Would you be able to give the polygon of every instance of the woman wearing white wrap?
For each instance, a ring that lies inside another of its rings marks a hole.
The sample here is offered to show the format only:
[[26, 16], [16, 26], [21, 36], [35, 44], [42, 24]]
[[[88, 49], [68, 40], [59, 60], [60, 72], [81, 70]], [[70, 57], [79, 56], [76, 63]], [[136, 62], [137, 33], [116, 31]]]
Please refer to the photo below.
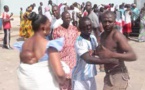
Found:
[[67, 65], [63, 62], [61, 62], [59, 56], [59, 52], [62, 48], [64, 39], [63, 38], [55, 39], [57, 40], [48, 41], [46, 38], [47, 35], [48, 37], [50, 30], [50, 23], [46, 16], [42, 15], [37, 15], [36, 13], [32, 12], [28, 18], [31, 20], [32, 20], [32, 26], [34, 31], [34, 35], [30, 38], [28, 39], [24, 42], [18, 42], [14, 44], [14, 48], [15, 47], [20, 50], [20, 59], [21, 61], [17, 71], [18, 75], [20, 90], [59, 90], [59, 85], [63, 85], [66, 79], [65, 76], [65, 72], [68, 73], [69, 73], [69, 69]]

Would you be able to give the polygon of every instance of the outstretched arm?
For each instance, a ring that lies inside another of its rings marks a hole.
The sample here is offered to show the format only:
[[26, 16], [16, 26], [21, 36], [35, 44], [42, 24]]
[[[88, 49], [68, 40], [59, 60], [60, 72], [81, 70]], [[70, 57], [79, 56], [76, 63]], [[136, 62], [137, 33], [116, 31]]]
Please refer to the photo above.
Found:
[[84, 61], [85, 60], [86, 63], [93, 64], [101, 64], [114, 63], [114, 64], [118, 62], [118, 60], [116, 59], [100, 59], [99, 57], [90, 55], [90, 52], [88, 52], [84, 53], [81, 57]]

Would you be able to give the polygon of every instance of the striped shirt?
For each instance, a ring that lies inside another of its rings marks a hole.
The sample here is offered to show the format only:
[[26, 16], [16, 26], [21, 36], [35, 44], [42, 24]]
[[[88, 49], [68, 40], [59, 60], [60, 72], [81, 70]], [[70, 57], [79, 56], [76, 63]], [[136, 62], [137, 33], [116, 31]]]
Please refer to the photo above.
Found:
[[81, 57], [82, 55], [90, 50], [95, 50], [95, 49], [98, 45], [96, 38], [94, 35], [90, 35], [90, 39], [91, 37], [90, 41], [89, 41], [85, 39], [80, 36], [78, 37], [76, 43], [75, 42], [75, 47], [77, 55], [77, 61], [76, 65], [73, 70], [72, 77], [73, 80], [86, 80], [93, 77], [97, 74], [97, 72], [95, 64], [89, 64], [84, 61]]

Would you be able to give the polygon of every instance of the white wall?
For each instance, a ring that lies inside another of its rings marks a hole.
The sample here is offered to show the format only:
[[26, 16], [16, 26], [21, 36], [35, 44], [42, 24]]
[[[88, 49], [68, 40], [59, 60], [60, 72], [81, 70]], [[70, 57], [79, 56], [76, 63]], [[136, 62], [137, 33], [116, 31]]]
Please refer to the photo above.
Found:
[[[43, 2], [43, 3], [45, 7], [48, 3], [48, 0], [1, 0], [1, 10], [3, 13], [3, 7], [4, 5], [8, 5], [10, 9], [11, 10], [9, 11], [14, 13], [14, 15], [19, 15], [20, 9], [20, 7], [22, 7], [24, 11], [26, 8], [26, 6], [27, 8], [30, 4], [35, 3], [38, 9], [39, 3], [39, 2]], [[73, 2], [77, 2], [81, 4], [83, 2], [90, 1], [94, 4], [100, 4], [98, 5], [102, 4], [106, 4], [113, 3], [118, 5], [122, 3], [122, 2], [129, 3], [130, 4], [134, 2], [134, 0], [66, 0], [68, 4], [69, 5], [73, 3]], [[55, 3], [58, 4], [62, 2], [64, 2], [64, 0], [51, 0]], [[142, 0], [144, 1], [145, 1], [145, 0]]]

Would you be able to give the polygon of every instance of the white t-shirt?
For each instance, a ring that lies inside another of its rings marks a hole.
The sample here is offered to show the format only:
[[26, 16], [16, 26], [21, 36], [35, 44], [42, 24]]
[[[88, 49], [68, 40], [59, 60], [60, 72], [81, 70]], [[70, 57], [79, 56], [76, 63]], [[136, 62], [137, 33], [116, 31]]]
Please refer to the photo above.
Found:
[[48, 21], [52, 22], [52, 16], [49, 11], [47, 11], [43, 14], [50, 20]]
[[56, 28], [62, 24], [63, 24], [63, 22], [61, 18], [58, 19], [54, 18], [53, 19], [51, 25], [51, 29], [55, 29]]
[[86, 80], [93, 77], [97, 74], [97, 72], [95, 64], [89, 64], [84, 61], [81, 57], [81, 56], [90, 50], [92, 50], [96, 49], [96, 48], [98, 45], [96, 38], [94, 35], [90, 35], [91, 41], [87, 40], [80, 36], [78, 37], [76, 43], [75, 42], [75, 47], [77, 55], [77, 61], [76, 65], [73, 70], [72, 77], [73, 80]]
[[38, 8], [36, 7], [34, 7], [33, 12], [36, 12], [34, 13], [38, 14]]
[[81, 12], [78, 8], [74, 7], [74, 18], [77, 22], [78, 20], [77, 13], [81, 13]]

